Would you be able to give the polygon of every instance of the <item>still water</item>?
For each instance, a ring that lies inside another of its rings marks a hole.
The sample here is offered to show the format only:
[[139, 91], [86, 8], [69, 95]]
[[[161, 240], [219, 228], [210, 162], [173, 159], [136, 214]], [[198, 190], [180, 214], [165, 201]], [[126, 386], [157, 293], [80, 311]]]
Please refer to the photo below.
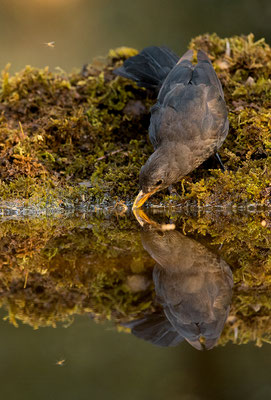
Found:
[[270, 213], [252, 208], [249, 212], [220, 210], [213, 212], [190, 210], [180, 212], [169, 210], [140, 211], [135, 214], [97, 211], [89, 214], [65, 214], [22, 217], [2, 209], [0, 231], [0, 301], [2, 318], [1, 323], [1, 395], [7, 399], [170, 399], [271, 399], [271, 393], [271, 330], [270, 317], [271, 257], [270, 244], [271, 234]]

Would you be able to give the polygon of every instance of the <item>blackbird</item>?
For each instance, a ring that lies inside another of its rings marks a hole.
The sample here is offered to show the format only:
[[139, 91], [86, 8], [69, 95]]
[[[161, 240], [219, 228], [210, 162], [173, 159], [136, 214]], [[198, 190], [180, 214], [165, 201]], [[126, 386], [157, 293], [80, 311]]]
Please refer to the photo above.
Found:
[[132, 321], [129, 325], [135, 335], [154, 344], [162, 346], [174, 346], [185, 339], [190, 345], [199, 350], [213, 348], [220, 336], [229, 312], [232, 294], [233, 279], [231, 270], [227, 263], [219, 256], [215, 254], [200, 243], [176, 230], [163, 230], [163, 225], [160, 226], [148, 218], [142, 211], [138, 210], [137, 218], [143, 227], [148, 227], [142, 233], [142, 245], [156, 262], [153, 272], [153, 278], [157, 300], [163, 306], [163, 311], [146, 316], [140, 320]]
[[126, 60], [122, 66], [114, 71], [117, 75], [134, 80], [140, 86], [154, 90], [158, 93], [156, 104], [151, 109], [151, 116], [149, 130], [149, 136], [155, 150], [140, 171], [139, 181], [141, 189], [133, 204], [133, 208], [141, 207], [146, 200], [157, 191], [165, 188], [179, 181], [217, 151], [227, 136], [229, 125], [222, 86], [207, 55], [201, 49], [197, 53], [197, 65], [192, 64], [193, 51], [189, 50], [180, 58], [168, 49], [164, 47], [151, 46], [144, 49], [137, 55]]

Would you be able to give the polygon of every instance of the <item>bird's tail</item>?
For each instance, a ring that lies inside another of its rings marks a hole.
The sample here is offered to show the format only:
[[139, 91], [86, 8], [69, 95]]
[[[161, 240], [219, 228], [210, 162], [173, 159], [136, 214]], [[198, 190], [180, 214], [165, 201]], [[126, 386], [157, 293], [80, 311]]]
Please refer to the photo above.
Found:
[[179, 59], [179, 57], [166, 47], [161, 47], [151, 46], [142, 50], [138, 55], [131, 57], [124, 62], [124, 65], [114, 71], [115, 74], [135, 81], [139, 86], [152, 89], [158, 91], [169, 72], [175, 66]]
[[165, 316], [162, 314], [158, 314], [154, 313], [137, 320], [131, 321], [123, 325], [127, 327], [131, 328], [131, 333], [137, 337], [149, 342], [155, 345], [165, 347], [171, 346], [175, 346], [184, 340], [172, 326]]

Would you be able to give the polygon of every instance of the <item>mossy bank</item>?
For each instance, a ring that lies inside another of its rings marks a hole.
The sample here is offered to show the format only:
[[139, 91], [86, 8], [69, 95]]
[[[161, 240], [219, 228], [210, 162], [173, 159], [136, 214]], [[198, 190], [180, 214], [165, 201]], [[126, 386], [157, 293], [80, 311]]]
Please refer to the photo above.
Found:
[[[121, 217], [112, 214], [90, 213], [83, 218], [81, 214], [69, 218], [61, 214], [48, 218], [38, 217], [15, 219], [8, 217], [2, 219], [0, 227], [0, 306], [4, 308], [8, 320], [17, 327], [21, 322], [36, 328], [71, 323], [76, 315], [88, 315], [99, 321], [110, 320], [123, 330], [121, 323], [142, 317], [162, 308], [157, 300], [152, 277], [152, 273], [155, 262], [143, 248], [137, 221], [127, 215]], [[232, 269], [234, 278], [234, 287], [230, 314], [219, 343], [224, 344], [230, 341], [241, 344], [253, 341], [260, 345], [263, 341], [271, 342], [271, 253], [270, 249], [271, 235], [270, 216], [258, 212], [247, 215], [237, 213], [231, 214], [222, 211], [214, 213], [197, 213], [193, 216], [177, 212], [170, 215], [178, 231], [197, 240], [224, 259]], [[165, 214], [156, 214], [151, 217], [159, 222], [168, 222]]]
[[[120, 48], [110, 52], [105, 63], [95, 62], [69, 74], [59, 69], [51, 73], [48, 68], [36, 69], [29, 66], [14, 76], [9, 76], [8, 65], [2, 73], [0, 99], [0, 199], [7, 205], [65, 208], [78, 207], [86, 209], [95, 204], [111, 205], [118, 201], [131, 202], [138, 190], [138, 176], [140, 169], [152, 151], [147, 135], [149, 120], [149, 109], [155, 100], [149, 92], [136, 86], [133, 82], [114, 76], [113, 71], [124, 59], [137, 53], [134, 49]], [[229, 111], [230, 131], [220, 153], [227, 170], [223, 173], [214, 162], [208, 161], [177, 185], [178, 199], [170, 199], [165, 191], [153, 197], [153, 201], [167, 204], [169, 200], [178, 205], [190, 204], [205, 205], [246, 205], [252, 203], [270, 206], [271, 180], [270, 156], [271, 142], [271, 49], [263, 39], [255, 41], [253, 34], [222, 39], [215, 34], [200, 36], [192, 40], [189, 47], [195, 49], [200, 48], [207, 52], [222, 83]]]

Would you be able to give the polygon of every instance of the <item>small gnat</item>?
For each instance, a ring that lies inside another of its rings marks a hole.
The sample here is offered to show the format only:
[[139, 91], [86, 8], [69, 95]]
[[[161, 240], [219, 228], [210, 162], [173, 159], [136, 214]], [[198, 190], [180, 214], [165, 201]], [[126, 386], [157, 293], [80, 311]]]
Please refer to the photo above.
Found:
[[52, 42], [47, 42], [43, 43], [48, 47], [53, 48], [55, 47], [55, 41], [50, 41]]
[[60, 360], [59, 359], [56, 363], [56, 365], [61, 366], [63, 366], [64, 365], [66, 360], [64, 359]]

